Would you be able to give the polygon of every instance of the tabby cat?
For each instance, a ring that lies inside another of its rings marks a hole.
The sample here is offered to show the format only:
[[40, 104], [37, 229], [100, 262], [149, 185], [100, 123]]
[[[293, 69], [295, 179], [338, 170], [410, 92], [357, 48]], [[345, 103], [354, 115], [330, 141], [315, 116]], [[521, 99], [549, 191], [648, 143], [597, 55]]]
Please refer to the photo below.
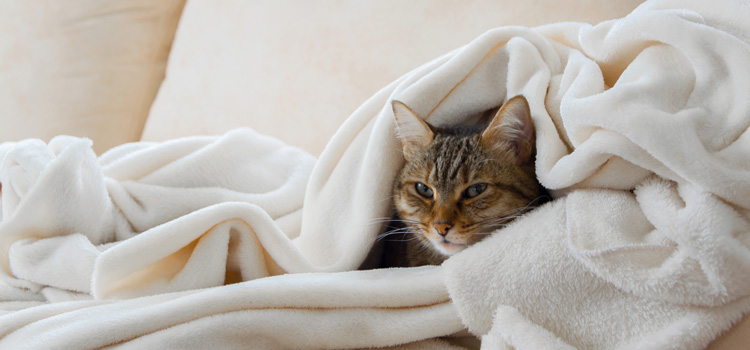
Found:
[[405, 164], [394, 182], [393, 201], [396, 211], [395, 224], [388, 229], [381, 267], [433, 265], [440, 264], [450, 256], [481, 240], [493, 231], [506, 225], [514, 219], [547, 199], [546, 192], [536, 179], [534, 166], [535, 150], [535, 134], [528, 103], [524, 97], [517, 96], [507, 101], [496, 113], [487, 127], [475, 126], [455, 126], [441, 127], [429, 125], [405, 104], [395, 100], [392, 105], [399, 138], [403, 146]]

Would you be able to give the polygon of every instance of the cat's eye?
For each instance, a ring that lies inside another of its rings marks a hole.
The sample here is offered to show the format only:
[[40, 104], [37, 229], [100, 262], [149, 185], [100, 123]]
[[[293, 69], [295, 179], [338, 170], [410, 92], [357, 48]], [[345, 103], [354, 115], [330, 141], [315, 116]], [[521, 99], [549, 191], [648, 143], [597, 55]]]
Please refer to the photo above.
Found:
[[415, 184], [415, 188], [418, 194], [425, 198], [430, 199], [433, 197], [433, 191], [426, 185], [419, 182]]
[[464, 191], [463, 196], [468, 199], [473, 198], [484, 192], [487, 187], [487, 185], [482, 183], [483, 184], [476, 184], [471, 186]]

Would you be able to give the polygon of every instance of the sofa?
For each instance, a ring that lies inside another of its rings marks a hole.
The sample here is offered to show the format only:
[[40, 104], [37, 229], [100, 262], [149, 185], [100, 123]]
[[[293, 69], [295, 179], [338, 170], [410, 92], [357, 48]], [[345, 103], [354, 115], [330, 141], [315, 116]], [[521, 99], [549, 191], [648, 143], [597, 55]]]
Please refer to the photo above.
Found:
[[[595, 24], [626, 16], [643, 2], [639, 0], [615, 1], [447, 1], [241, 1], [173, 0], [163, 1], [121, 0], [102, 2], [89, 0], [28, 2], [3, 0], [0, 18], [0, 82], [0, 142], [14, 143], [33, 138], [48, 144], [57, 156], [77, 142], [53, 137], [64, 134], [87, 140], [106, 172], [146, 171], [119, 161], [155, 145], [196, 150], [219, 137], [227, 138], [225, 147], [256, 148], [252, 157], [262, 157], [261, 149], [281, 150], [274, 155], [293, 157], [295, 167], [279, 165], [279, 174], [301, 170], [316, 174], [314, 157], [329, 161], [345, 138], [354, 144], [353, 127], [378, 129], [379, 123], [364, 120], [363, 113], [384, 113], [378, 101], [411, 78], [407, 73], [428, 69], [493, 28], [527, 28], [556, 23], [560, 26], [540, 31], [551, 38], [569, 23]], [[98, 280], [85, 287], [88, 280], [69, 284], [75, 293], [66, 293], [66, 282], [44, 290], [39, 283], [13, 287], [47, 297], [6, 297], [22, 293], [6, 288], [0, 322], [5, 316], [9, 326], [2, 333], [8, 344], [38, 346], [45, 341], [22, 339], [56, 325], [40, 321], [58, 315], [67, 322], [97, 312], [110, 316], [94, 319], [115, 324], [127, 316], [127, 310], [157, 310], [168, 294], [186, 297], [213, 285], [184, 283], [177, 289], [133, 289], [121, 293], [116, 281], [95, 273]], [[293, 342], [259, 343], [258, 347], [325, 347], [354, 348], [391, 346], [395, 348], [535, 348], [530, 343], [516, 342], [511, 337], [536, 328], [508, 331], [484, 330], [465, 325], [473, 335], [451, 331], [460, 324], [415, 337], [395, 336], [390, 343], [370, 340], [383, 338], [384, 334], [362, 335], [362, 342], [298, 344]], [[186, 343], [168, 340], [199, 329], [210, 317], [195, 317], [193, 328], [154, 324], [151, 329], [132, 326], [133, 335], [84, 334], [85, 324], [47, 344], [77, 344], [82, 347], [119, 346], [124, 348], [160, 344], [167, 348], [183, 348]], [[750, 320], [744, 306], [737, 306], [738, 313], [711, 330], [697, 330], [695, 345], [712, 338], [708, 349], [744, 349], [750, 345]], [[339, 273], [352, 268], [326, 263], [325, 257], [310, 258], [324, 268], [298, 271], [312, 276], [278, 283], [311, 297], [325, 298], [331, 290], [305, 287], [326, 283], [370, 283], [370, 275], [347, 275], [350, 280], [324, 276], [317, 280], [315, 273]], [[397, 316], [361, 314], [358, 319], [355, 307], [353, 316], [299, 315], [333, 325], [329, 337], [351, 337], [364, 316], [383, 323]], [[401, 271], [392, 276], [396, 280], [424, 282], [423, 289], [409, 292], [431, 294], [435, 289], [426, 288], [444, 278], [427, 268], [417, 276]], [[279, 303], [256, 283], [253, 296], [268, 303], [264, 308], [315, 308], [314, 300], [302, 306]], [[223, 322], [224, 332], [200, 335], [206, 343], [191, 343], [196, 348], [243, 333]], [[17, 201], [3, 200], [4, 220], [22, 207], [23, 190]], [[302, 198], [307, 182], [296, 182], [290, 174], [283, 182], [297, 189], [299, 203], [317, 200]], [[232, 276], [227, 269], [216, 286], [255, 279]], [[299, 231], [299, 223], [271, 215], [277, 225]], [[169, 225], [167, 219], [132, 230], [138, 233]], [[277, 260], [267, 268], [279, 275], [292, 271]], [[419, 305], [446, 305], [442, 294]], [[7, 244], [4, 266], [11, 272], [6, 256], [23, 252]], [[556, 336], [555, 327], [547, 326], [540, 338]], [[402, 328], [409, 316], [418, 321], [423, 319], [412, 314], [393, 322]], [[117, 186], [105, 181], [101, 193], [112, 193]], [[115, 307], [113, 300], [134, 300], [131, 306]], [[103, 253], [114, 240], [95, 242]], [[524, 323], [513, 310], [505, 321]], [[100, 262], [88, 261], [98, 270], [116, 258]], [[455, 311], [428, 310], [424, 315], [441, 315]], [[430, 103], [405, 93], [417, 106]], [[0, 192], [7, 197], [11, 185], [2, 182]], [[156, 338], [151, 334], [162, 328], [172, 330]], [[99, 343], [74, 340], [82, 337], [100, 339]], [[262, 143], [245, 142], [243, 138], [263, 138]], [[342, 151], [335, 159], [347, 159], [353, 155]], [[556, 348], [553, 340], [536, 348]], [[242, 347], [242, 343], [224, 342], [221, 346]], [[242, 126], [255, 130], [231, 134]], [[129, 271], [117, 277], [126, 280], [135, 272]], [[77, 311], [63, 318], [66, 306]], [[171, 317], [169, 311], [147, 317]], [[672, 2], [658, 2], [656, 6], [677, 6]], [[275, 321], [276, 315], [253, 315]], [[300, 330], [300, 339], [315, 337]], [[387, 304], [385, 309], [410, 307]], [[306, 208], [294, 209], [304, 218]], [[357, 290], [346, 289], [348, 294], [365, 293]], [[557, 41], [573, 40], [561, 34]], [[84, 302], [96, 306], [87, 312]], [[156, 159], [156, 150], [145, 159]], [[658, 333], [642, 335], [658, 339]], [[81, 168], [91, 165], [83, 158]], [[331, 309], [347, 307], [333, 303]], [[224, 298], [218, 294], [207, 301]]]

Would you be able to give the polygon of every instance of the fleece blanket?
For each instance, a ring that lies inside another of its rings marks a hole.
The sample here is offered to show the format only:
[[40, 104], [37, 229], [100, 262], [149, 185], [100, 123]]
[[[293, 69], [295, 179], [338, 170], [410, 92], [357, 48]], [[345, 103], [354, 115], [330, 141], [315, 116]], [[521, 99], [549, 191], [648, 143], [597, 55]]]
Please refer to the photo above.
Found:
[[[31, 140], [0, 145], [1, 214], [0, 245], [0, 349], [284, 348], [313, 349], [368, 347], [522, 349], [701, 349], [750, 310], [750, 101], [747, 97], [750, 79], [750, 7], [745, 1], [647, 1], [627, 17], [598, 24], [560, 23], [536, 28], [502, 27], [420, 67], [381, 90], [352, 114], [331, 140], [320, 159], [244, 128], [219, 137], [193, 137], [161, 143], [137, 143], [120, 146], [96, 158], [87, 139], [60, 136], [47, 143]], [[520, 93], [528, 98], [537, 134], [537, 174], [557, 198], [438, 266], [359, 271], [390, 213], [390, 187], [402, 161], [389, 101], [401, 99], [432, 124], [477, 123], [474, 116]], [[480, 337], [481, 344], [466, 342], [466, 335]]]

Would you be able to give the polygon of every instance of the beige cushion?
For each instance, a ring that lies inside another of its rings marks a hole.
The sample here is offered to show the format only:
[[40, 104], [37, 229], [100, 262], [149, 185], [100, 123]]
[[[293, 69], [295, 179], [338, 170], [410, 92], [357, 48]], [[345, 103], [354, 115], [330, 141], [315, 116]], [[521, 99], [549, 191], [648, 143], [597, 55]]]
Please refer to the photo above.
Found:
[[124, 142], [139, 140], [148, 111], [163, 77], [167, 57], [184, 0], [123, 0], [101, 1], [97, 0], [35, 1], [0, 0], [0, 112], [0, 142], [33, 137], [48, 140], [55, 135], [64, 134], [89, 137], [94, 141], [94, 149], [99, 152]]
[[247, 126], [318, 154], [344, 119], [377, 90], [419, 65], [467, 43], [490, 28], [506, 25], [538, 25], [567, 20], [597, 23], [603, 20], [624, 16], [639, 4], [641, 0], [610, 1], [606, 0], [572, 1], [547, 0], [529, 1], [505, 0], [483, 0], [471, 2], [422, 0], [418, 1], [385, 0], [373, 1], [293, 0], [280, 2], [236, 0], [190, 0], [185, 8], [168, 66], [166, 79], [155, 102], [142, 139], [156, 141], [197, 134], [220, 134], [234, 127]]
[[748, 348], [748, 344], [750, 344], [750, 315], [745, 315], [745, 317], [736, 325], [724, 333], [712, 342], [706, 350], [744, 350]]

